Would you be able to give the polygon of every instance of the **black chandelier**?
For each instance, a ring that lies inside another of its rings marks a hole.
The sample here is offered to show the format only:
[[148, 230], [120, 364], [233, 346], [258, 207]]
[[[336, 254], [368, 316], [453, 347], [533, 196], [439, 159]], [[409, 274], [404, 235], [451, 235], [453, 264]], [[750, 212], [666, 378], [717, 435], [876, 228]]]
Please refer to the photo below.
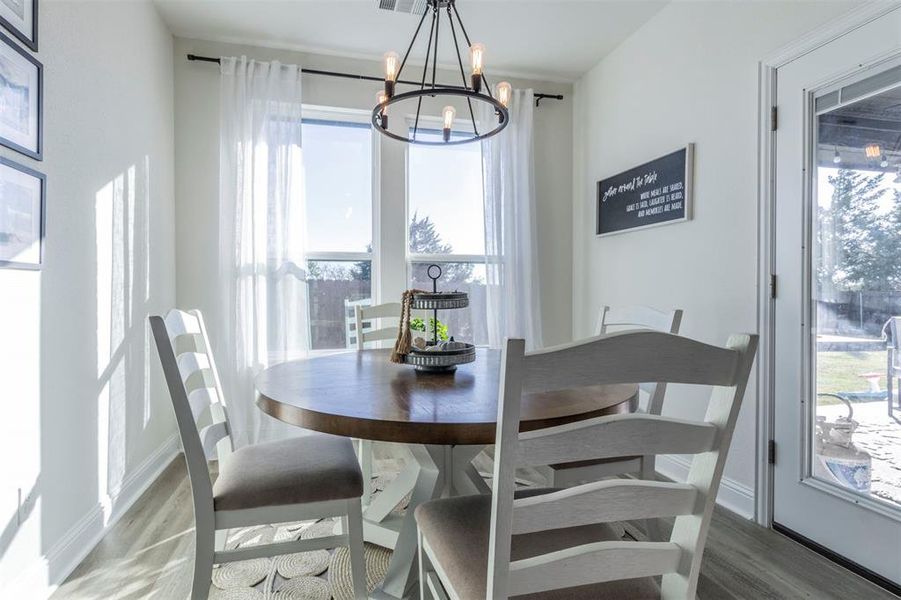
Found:
[[[427, 0], [427, 7], [416, 29], [402, 61], [397, 53], [389, 52], [384, 55], [385, 76], [384, 89], [377, 94], [377, 103], [372, 112], [372, 125], [385, 136], [407, 143], [429, 145], [448, 145], [463, 144], [482, 140], [497, 134], [507, 126], [509, 116], [507, 107], [512, 95], [512, 86], [507, 82], [497, 83], [495, 99], [483, 71], [485, 48], [482, 44], [471, 42], [455, 5], [455, 0]], [[420, 116], [423, 98], [443, 97], [466, 97], [472, 126], [472, 134], [467, 136], [456, 134], [451, 138], [456, 109], [450, 104], [442, 109], [443, 124], [443, 142], [416, 138], [420, 131]], [[446, 12], [462, 80], [462, 86], [436, 84], [439, 31], [442, 11]], [[431, 13], [431, 22], [425, 60], [420, 82], [405, 82], [420, 86], [418, 90], [395, 94], [395, 88], [412, 49], [426, 19]], [[388, 130], [388, 111], [390, 106], [413, 99], [417, 101], [416, 114], [412, 129], [406, 137]], [[492, 129], [480, 133], [473, 108], [473, 101], [487, 103], [494, 108], [497, 122]], [[467, 78], [461, 56], [455, 23], [455, 18], [469, 51], [471, 70]], [[431, 61], [431, 82], [427, 83]]]

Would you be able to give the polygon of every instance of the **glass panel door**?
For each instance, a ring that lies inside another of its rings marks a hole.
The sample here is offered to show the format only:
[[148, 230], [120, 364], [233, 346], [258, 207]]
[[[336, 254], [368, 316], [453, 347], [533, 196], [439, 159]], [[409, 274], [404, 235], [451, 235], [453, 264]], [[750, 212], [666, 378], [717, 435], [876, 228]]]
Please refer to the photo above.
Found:
[[815, 202], [812, 208], [812, 316], [815, 401], [811, 425], [810, 473], [820, 481], [884, 503], [888, 507], [901, 508], [901, 410], [897, 410], [901, 355], [898, 333], [901, 329], [901, 101], [901, 67], [818, 96], [816, 104], [819, 108], [815, 117], [816, 147], [811, 185]]
[[901, 9], [894, 10], [778, 68], [776, 76], [778, 127], [775, 133], [774, 271], [779, 281], [774, 303], [772, 376], [774, 399], [773, 525], [844, 557], [862, 573], [888, 587], [901, 585], [901, 411], [898, 407], [898, 336], [901, 300], [901, 126]]

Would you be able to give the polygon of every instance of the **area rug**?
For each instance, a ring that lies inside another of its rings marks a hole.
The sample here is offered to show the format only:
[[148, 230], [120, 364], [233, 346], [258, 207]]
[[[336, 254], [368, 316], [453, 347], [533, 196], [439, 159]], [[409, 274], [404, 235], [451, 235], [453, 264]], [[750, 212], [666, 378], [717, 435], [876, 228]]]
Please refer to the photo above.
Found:
[[[353, 600], [352, 581], [348, 548], [340, 547], [335, 549], [304, 552], [269, 558], [262, 558], [223, 564], [214, 568], [209, 600]], [[319, 520], [261, 526], [229, 530], [225, 548], [232, 549], [262, 544], [333, 535], [340, 530], [339, 519], [324, 519]], [[374, 590], [385, 578], [392, 551], [367, 543], [364, 548], [368, 591]], [[629, 523], [611, 523], [622, 539], [641, 541], [646, 539], [641, 530]], [[373, 491], [377, 494], [396, 476], [397, 472], [387, 472], [376, 476], [373, 481]], [[406, 498], [394, 510], [398, 513], [403, 513], [410, 498]]]
[[[222, 564], [213, 569], [210, 600], [331, 600], [352, 600], [352, 582], [349, 555], [346, 546], [330, 550], [319, 550]], [[226, 547], [231, 549], [269, 543], [332, 535], [341, 529], [337, 519], [321, 520], [229, 530]], [[373, 590], [384, 578], [391, 555], [391, 551], [366, 543], [364, 549], [368, 589]]]

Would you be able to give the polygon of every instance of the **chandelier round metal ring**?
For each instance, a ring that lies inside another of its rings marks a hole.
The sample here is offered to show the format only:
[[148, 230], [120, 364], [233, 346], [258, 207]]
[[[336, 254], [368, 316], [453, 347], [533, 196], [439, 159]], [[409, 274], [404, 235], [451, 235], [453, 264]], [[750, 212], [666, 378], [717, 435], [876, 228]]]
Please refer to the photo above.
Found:
[[[480, 141], [495, 135], [505, 128], [509, 120], [508, 106], [512, 93], [512, 88], [508, 82], [499, 82], [493, 95], [483, 71], [484, 45], [472, 43], [456, 9], [455, 0], [427, 0], [427, 7], [420, 20], [402, 61], [395, 52], [387, 52], [384, 57], [385, 67], [384, 90], [377, 94], [377, 103], [372, 112], [372, 125], [383, 135], [406, 143], [426, 145], [456, 145]], [[453, 128], [457, 110], [451, 103], [442, 109], [443, 124], [441, 141], [429, 136], [424, 136], [420, 116], [423, 98], [441, 98], [465, 97], [471, 124], [471, 132], [468, 125], [464, 130]], [[436, 84], [441, 16], [445, 11], [462, 80], [462, 85]], [[431, 20], [424, 64], [420, 81], [402, 81], [400, 76], [426, 19], [431, 14]], [[415, 119], [406, 137], [388, 129], [388, 114], [390, 106], [406, 101], [417, 101]], [[478, 123], [473, 106], [474, 102], [486, 103], [494, 109], [496, 122]], [[469, 49], [471, 69], [468, 79], [464, 68], [458, 42], [457, 24]], [[417, 90], [395, 94], [395, 88], [398, 83], [419, 86]], [[479, 124], [484, 128], [480, 133]]]

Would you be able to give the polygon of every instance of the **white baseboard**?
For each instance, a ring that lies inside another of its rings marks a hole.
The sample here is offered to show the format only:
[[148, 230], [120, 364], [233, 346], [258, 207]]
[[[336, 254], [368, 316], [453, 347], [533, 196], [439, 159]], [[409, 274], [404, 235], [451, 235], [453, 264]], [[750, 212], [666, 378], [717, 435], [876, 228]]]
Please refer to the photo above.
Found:
[[[104, 506], [98, 503], [74, 525], [41, 557], [15, 581], [11, 583], [10, 593], [26, 594], [9, 596], [22, 598], [49, 597], [55, 590], [74, 570], [100, 541], [107, 532], [157, 478], [180, 451], [177, 435], [173, 435], [162, 444], [124, 479], [119, 489], [111, 492], [110, 498], [113, 509], [107, 518]], [[52, 577], [48, 567], [54, 565]]]
[[[729, 478], [723, 477], [721, 482], [716, 500], [717, 504], [751, 521], [755, 518], [755, 498], [753, 489], [747, 487]], [[672, 455], [666, 455], [656, 457], [656, 471], [665, 477], [678, 481], [684, 481], [687, 476], [690, 464], [688, 460], [680, 456]]]

